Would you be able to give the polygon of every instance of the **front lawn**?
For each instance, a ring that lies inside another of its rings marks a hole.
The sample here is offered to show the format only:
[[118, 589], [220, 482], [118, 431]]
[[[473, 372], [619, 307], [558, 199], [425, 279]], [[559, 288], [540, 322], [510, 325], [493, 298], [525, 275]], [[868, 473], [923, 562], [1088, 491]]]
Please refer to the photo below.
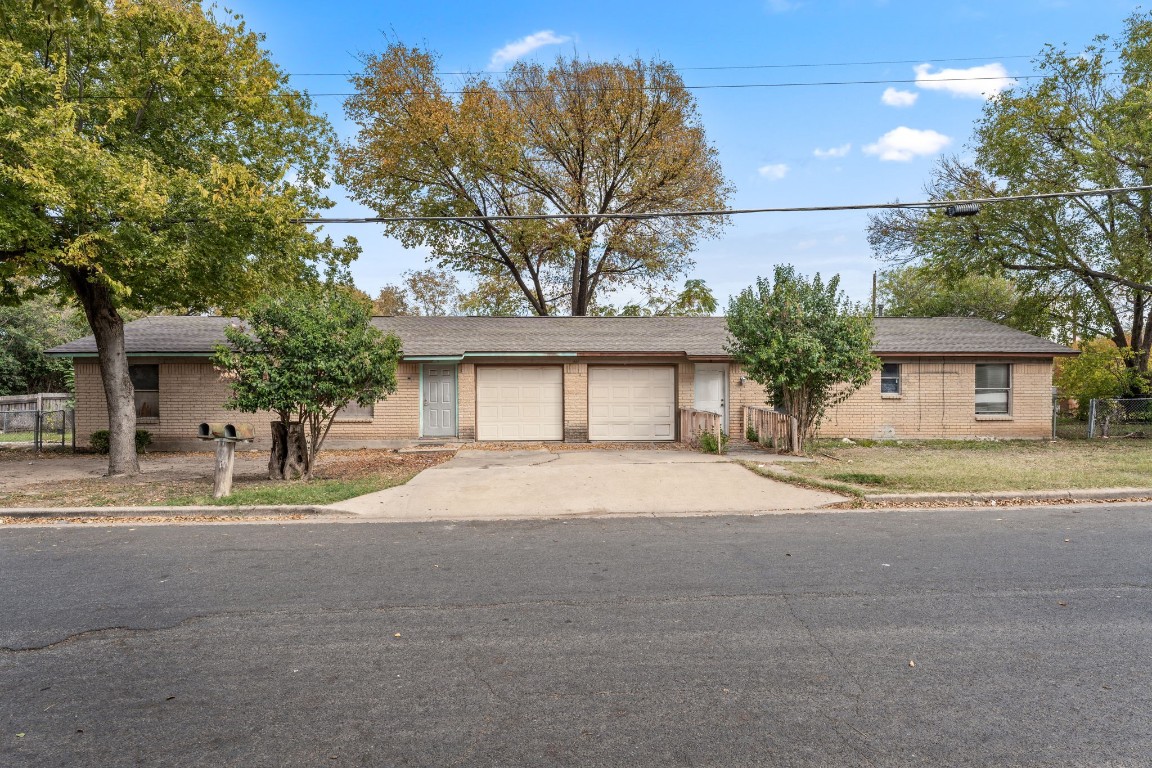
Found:
[[[0, 494], [0, 507], [173, 506], [198, 505], [324, 505], [403, 484], [421, 471], [450, 459], [452, 452], [399, 454], [380, 450], [326, 451], [320, 455], [315, 479], [308, 483], [271, 481], [266, 478], [266, 455], [237, 455], [232, 494], [225, 499], [213, 500], [212, 453], [169, 454], [157, 453], [142, 457], [143, 473], [133, 478], [69, 477], [24, 484]], [[85, 460], [95, 471], [105, 465], [105, 457], [75, 457], [73, 461]], [[45, 466], [45, 475], [53, 468]]]
[[1152, 441], [1140, 440], [1090, 441], [943, 441], [883, 443], [866, 447], [847, 445], [837, 441], [817, 441], [808, 449], [814, 463], [787, 464], [787, 469], [817, 481], [846, 484], [871, 493], [898, 492], [982, 492], [993, 491], [1152, 487]]

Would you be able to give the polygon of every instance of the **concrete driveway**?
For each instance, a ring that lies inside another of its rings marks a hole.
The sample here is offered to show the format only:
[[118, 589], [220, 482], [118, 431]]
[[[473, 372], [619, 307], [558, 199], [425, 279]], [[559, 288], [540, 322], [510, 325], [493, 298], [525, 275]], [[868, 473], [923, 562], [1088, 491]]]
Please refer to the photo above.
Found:
[[816, 508], [845, 499], [835, 494], [799, 488], [763, 478], [722, 457], [679, 451], [651, 450], [600, 450], [551, 452], [547, 450], [489, 451], [472, 449], [459, 451], [452, 460], [423, 472], [405, 485], [338, 503], [331, 508], [367, 516], [400, 520], [501, 519], [565, 515], [586, 516], [665, 514], [754, 513]]

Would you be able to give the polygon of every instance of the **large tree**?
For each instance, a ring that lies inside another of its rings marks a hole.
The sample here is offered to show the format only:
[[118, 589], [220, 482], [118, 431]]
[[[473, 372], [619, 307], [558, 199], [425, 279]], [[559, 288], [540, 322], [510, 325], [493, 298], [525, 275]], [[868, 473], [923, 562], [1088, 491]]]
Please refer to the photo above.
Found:
[[751, 379], [765, 387], [771, 404], [797, 419], [801, 443], [817, 429], [828, 409], [842, 401], [869, 381], [882, 362], [871, 352], [873, 321], [839, 289], [839, 275], [824, 282], [818, 273], [810, 279], [798, 274], [792, 266], [775, 266], [773, 279], [762, 278], [729, 301], [727, 313], [728, 351]]
[[72, 367], [70, 361], [44, 356], [44, 350], [86, 335], [86, 326], [82, 316], [72, 306], [61, 306], [49, 296], [36, 296], [16, 306], [0, 306], [0, 395], [8, 395], [49, 392], [71, 392], [73, 388]]
[[355, 141], [341, 148], [339, 179], [356, 198], [383, 216], [455, 217], [590, 214], [589, 218], [504, 221], [408, 221], [387, 223], [384, 230], [411, 247], [426, 246], [440, 266], [513, 285], [535, 314], [588, 314], [598, 297], [619, 288], [658, 285], [682, 275], [692, 265], [690, 254], [700, 238], [717, 234], [723, 218], [606, 218], [605, 214], [643, 214], [671, 210], [723, 208], [730, 191], [719, 166], [716, 150], [708, 143], [692, 97], [673, 68], [664, 62], [557, 60], [551, 68], [520, 62], [499, 79], [471, 76], [462, 87], [446, 85], [438, 77], [435, 55], [394, 43], [381, 54], [365, 57], [363, 72], [353, 78], [357, 94], [346, 101], [346, 113], [359, 128]]
[[137, 473], [134, 402], [123, 338], [123, 311], [178, 306], [190, 311], [232, 311], [266, 290], [310, 276], [316, 258], [351, 256], [290, 221], [330, 204], [321, 194], [332, 136], [329, 126], [313, 113], [308, 98], [287, 86], [287, 78], [238, 16], [219, 17], [193, 0], [73, 0], [32, 5], [31, 0], [0, 0], [0, 275], [6, 282], [23, 275], [37, 288], [73, 296], [83, 310], [96, 341], [111, 430], [110, 474]]
[[[898, 210], [872, 218], [869, 239], [879, 256], [897, 262], [919, 262], [944, 272], [1010, 276], [1022, 291], [1046, 297], [1054, 308], [1064, 308], [1062, 322], [1076, 338], [1091, 338], [1101, 333], [1133, 353], [1125, 358], [1135, 371], [1147, 375], [1152, 337], [1152, 192], [1136, 191], [1103, 196], [1005, 202], [986, 205], [977, 216], [950, 219], [941, 212]], [[928, 195], [939, 200], [990, 197], [1149, 185], [1152, 179], [1152, 18], [1139, 14], [1127, 20], [1124, 38], [1117, 44], [1103, 36], [1085, 50], [1047, 49], [1035, 63], [1043, 76], [988, 101], [971, 143], [971, 161], [951, 158], [940, 161], [927, 186]]]
[[877, 299], [883, 315], [903, 317], [978, 317], [1034, 334], [1046, 336], [1053, 331], [1053, 308], [1049, 297], [1021, 291], [1013, 280], [1002, 276], [975, 273], [947, 274], [926, 265], [911, 265], [883, 271], [880, 275]]

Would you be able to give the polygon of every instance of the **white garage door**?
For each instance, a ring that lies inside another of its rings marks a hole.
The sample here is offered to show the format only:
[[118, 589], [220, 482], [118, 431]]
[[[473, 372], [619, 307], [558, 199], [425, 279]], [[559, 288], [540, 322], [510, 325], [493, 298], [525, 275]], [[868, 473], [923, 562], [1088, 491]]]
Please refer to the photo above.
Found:
[[527, 366], [523, 367], [477, 366], [477, 439], [485, 440], [561, 440], [563, 436], [563, 369], [559, 366]]
[[671, 440], [675, 439], [675, 389], [674, 368], [670, 366], [646, 366], [624, 367], [589, 366], [589, 440], [630, 441], [650, 441]]

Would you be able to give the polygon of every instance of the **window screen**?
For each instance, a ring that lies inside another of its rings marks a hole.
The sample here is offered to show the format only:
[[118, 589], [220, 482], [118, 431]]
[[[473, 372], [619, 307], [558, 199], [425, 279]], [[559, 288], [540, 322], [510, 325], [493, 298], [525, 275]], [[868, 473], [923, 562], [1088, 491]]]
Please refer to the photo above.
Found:
[[1010, 368], [1009, 364], [977, 364], [975, 379], [975, 413], [980, 414], [1009, 414], [1010, 391], [1011, 383]]
[[129, 375], [133, 386], [136, 414], [137, 418], [147, 419], [159, 417], [159, 365], [129, 365]]
[[901, 368], [900, 364], [890, 363], [885, 363], [882, 368], [881, 375], [881, 392], [884, 394], [899, 394], [901, 391]]

